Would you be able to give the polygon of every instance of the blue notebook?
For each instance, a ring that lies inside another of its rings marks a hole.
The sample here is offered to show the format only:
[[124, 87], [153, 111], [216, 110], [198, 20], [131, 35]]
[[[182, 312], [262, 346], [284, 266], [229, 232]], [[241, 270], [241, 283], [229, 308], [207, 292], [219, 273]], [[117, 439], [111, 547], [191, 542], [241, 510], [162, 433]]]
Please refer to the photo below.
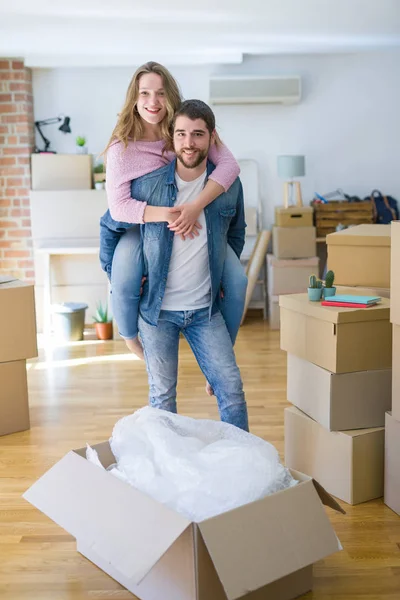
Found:
[[381, 299], [381, 297], [375, 296], [348, 295], [340, 295], [330, 296], [325, 299], [331, 302], [344, 302], [356, 304], [374, 304], [378, 303]]

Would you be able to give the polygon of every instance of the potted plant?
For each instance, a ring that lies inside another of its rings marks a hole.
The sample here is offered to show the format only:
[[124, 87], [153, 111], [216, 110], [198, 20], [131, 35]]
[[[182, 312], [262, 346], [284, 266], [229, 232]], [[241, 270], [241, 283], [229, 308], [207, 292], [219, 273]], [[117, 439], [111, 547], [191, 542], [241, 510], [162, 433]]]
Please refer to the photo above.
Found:
[[315, 275], [311, 275], [309, 279], [308, 296], [310, 301], [317, 301], [321, 300], [322, 292], [322, 281], [318, 279]]
[[105, 175], [104, 164], [102, 163], [98, 163], [98, 164], [94, 166], [93, 171], [94, 185], [96, 189], [104, 189], [105, 185]]
[[333, 271], [329, 270], [326, 274], [325, 279], [325, 285], [323, 289], [323, 297], [325, 298], [333, 296], [336, 294], [336, 288], [337, 287], [333, 286], [335, 276]]
[[113, 335], [113, 325], [112, 321], [109, 317], [107, 305], [107, 302], [103, 308], [102, 302], [98, 302], [96, 314], [93, 318], [95, 323], [95, 327], [97, 338], [101, 340], [105, 340], [112, 339]]
[[76, 153], [79, 154], [87, 154], [87, 148], [85, 144], [86, 144], [86, 138], [82, 136], [77, 136], [76, 139]]

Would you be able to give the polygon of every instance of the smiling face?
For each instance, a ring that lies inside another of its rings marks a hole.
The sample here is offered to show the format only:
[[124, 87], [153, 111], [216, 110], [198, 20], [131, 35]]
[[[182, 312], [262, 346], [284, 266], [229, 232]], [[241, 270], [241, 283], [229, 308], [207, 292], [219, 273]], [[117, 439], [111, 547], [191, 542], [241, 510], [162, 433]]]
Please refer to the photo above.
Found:
[[144, 73], [140, 78], [139, 82], [138, 97], [136, 107], [141, 118], [147, 123], [151, 125], [157, 125], [161, 123], [167, 114], [166, 98], [162, 76], [155, 73]]
[[177, 158], [185, 168], [193, 169], [199, 166], [207, 157], [212, 140], [212, 136], [209, 131], [203, 119], [197, 119], [193, 120], [188, 117], [180, 114], [176, 119], [174, 129], [173, 139], [174, 143], [174, 147]]

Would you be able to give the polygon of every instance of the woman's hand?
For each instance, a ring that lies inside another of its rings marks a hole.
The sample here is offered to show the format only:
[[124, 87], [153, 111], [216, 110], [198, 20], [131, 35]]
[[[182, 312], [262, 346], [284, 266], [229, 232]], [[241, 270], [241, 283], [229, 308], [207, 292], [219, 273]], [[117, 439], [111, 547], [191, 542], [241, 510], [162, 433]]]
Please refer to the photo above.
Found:
[[176, 212], [178, 215], [174, 222], [169, 224], [168, 228], [176, 234], [174, 235], [179, 235], [183, 236], [183, 239], [188, 236], [191, 240], [195, 236], [199, 235], [198, 229], [203, 228], [198, 221], [198, 219], [202, 209], [195, 202], [190, 203], [168, 209], [168, 212], [175, 216]]

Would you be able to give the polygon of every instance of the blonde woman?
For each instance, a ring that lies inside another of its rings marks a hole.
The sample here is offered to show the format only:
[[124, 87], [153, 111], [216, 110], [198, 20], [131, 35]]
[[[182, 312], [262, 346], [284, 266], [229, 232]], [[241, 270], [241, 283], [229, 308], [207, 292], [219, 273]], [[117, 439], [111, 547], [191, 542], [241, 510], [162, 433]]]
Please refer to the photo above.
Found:
[[[186, 237], [188, 244], [200, 226], [197, 220], [202, 210], [218, 196], [230, 187], [239, 174], [239, 167], [231, 152], [218, 140], [210, 147], [209, 158], [216, 166], [198, 197], [191, 203], [174, 208], [152, 206], [131, 197], [131, 181], [170, 163], [175, 157], [174, 153], [166, 150], [171, 141], [171, 125], [175, 112], [183, 101], [176, 81], [165, 67], [155, 62], [149, 62], [137, 69], [129, 85], [124, 106], [106, 149], [106, 184], [109, 210], [101, 219], [100, 261], [111, 279], [113, 313], [121, 335], [132, 352], [143, 359], [143, 351], [138, 336], [137, 319], [143, 268], [139, 227], [131, 225], [152, 222], [167, 222], [170, 229], [174, 234]], [[223, 296], [221, 309], [233, 342], [235, 341], [243, 310], [247, 281], [241, 263], [230, 248], [226, 259], [222, 284]]]

